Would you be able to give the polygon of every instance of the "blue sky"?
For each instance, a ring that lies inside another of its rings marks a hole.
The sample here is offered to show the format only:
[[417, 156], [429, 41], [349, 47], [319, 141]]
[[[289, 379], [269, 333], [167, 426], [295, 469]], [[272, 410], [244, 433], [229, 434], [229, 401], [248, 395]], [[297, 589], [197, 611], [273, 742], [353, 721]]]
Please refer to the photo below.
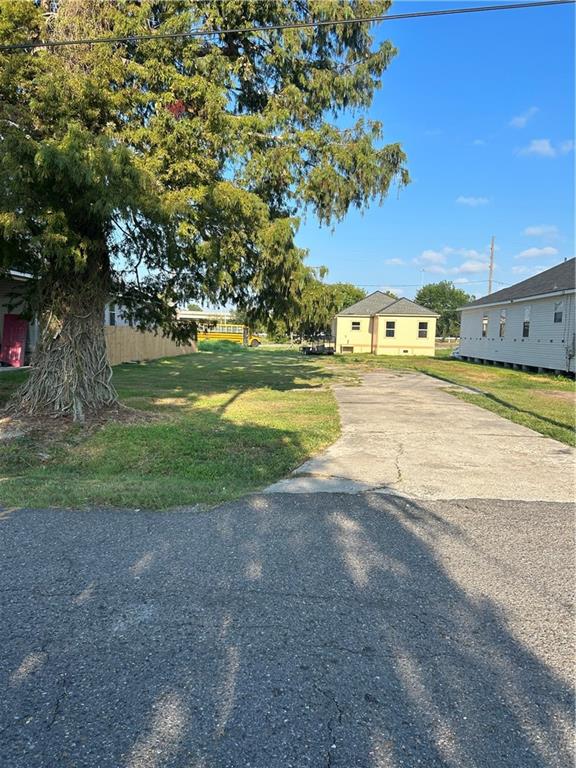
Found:
[[[302, 223], [296, 242], [309, 250], [308, 264], [329, 267], [328, 282], [345, 281], [365, 286], [368, 291], [388, 288], [412, 298], [420, 285], [448, 278], [478, 297], [487, 293], [487, 264], [491, 235], [496, 236], [494, 290], [518, 281], [574, 256], [574, 5], [553, 7], [393, 21], [381, 24], [375, 33], [377, 39], [390, 39], [399, 50], [367, 115], [383, 122], [385, 142], [400, 142], [407, 154], [412, 183], [398, 195], [395, 189], [381, 207], [375, 203], [363, 215], [353, 210], [334, 229], [320, 228], [312, 217]], [[396, 0], [390, 13], [491, 4], [487, 2], [467, 2]]]

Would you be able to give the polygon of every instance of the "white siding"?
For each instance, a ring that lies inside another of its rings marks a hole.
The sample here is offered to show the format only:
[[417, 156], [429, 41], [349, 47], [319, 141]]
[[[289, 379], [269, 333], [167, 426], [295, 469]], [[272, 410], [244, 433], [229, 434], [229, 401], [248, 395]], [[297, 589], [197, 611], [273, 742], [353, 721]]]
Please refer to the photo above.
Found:
[[[123, 308], [121, 305], [114, 303], [108, 303], [105, 308], [104, 317], [104, 326], [113, 326], [125, 327], [129, 326], [129, 322], [123, 313]], [[111, 324], [111, 314], [115, 317], [115, 322]]]
[[[573, 293], [537, 299], [525, 299], [502, 303], [488, 307], [477, 307], [462, 311], [460, 350], [462, 356], [472, 358], [574, 372], [576, 367], [574, 354], [576, 323], [576, 306], [575, 297]], [[564, 302], [562, 323], [554, 323], [554, 306], [560, 299]], [[530, 329], [528, 339], [522, 336], [525, 309], [530, 306]], [[506, 309], [506, 324], [504, 338], [499, 338], [499, 322], [502, 309]], [[482, 320], [484, 315], [488, 316], [487, 336], [482, 338]]]

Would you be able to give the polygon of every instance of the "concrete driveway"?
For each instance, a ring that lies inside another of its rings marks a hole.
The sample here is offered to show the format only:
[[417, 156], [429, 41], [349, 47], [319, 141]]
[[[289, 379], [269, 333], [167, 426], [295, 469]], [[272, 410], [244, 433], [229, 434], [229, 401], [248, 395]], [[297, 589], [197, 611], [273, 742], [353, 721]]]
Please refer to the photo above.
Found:
[[462, 389], [423, 374], [382, 371], [365, 375], [362, 387], [335, 387], [341, 415], [343, 433], [340, 439], [324, 453], [300, 466], [293, 475], [269, 488], [270, 492], [356, 492], [370, 490], [383, 493], [393, 493], [419, 499], [493, 498], [517, 500], [573, 501], [575, 494], [575, 453], [572, 448], [461, 400], [448, 393], [445, 389]]
[[[452, 399], [433, 384], [416, 376], [417, 397], [410, 399], [402, 381], [395, 401], [388, 377], [339, 394], [346, 424], [338, 449], [311, 463], [312, 475], [292, 478], [297, 493], [262, 493], [202, 514], [193, 510], [176, 512], [17, 510], [0, 512], [0, 768], [461, 768], [567, 768], [573, 766], [573, 506], [555, 501], [517, 501], [481, 498], [490, 491], [473, 476], [468, 486], [446, 467], [451, 456], [468, 476], [464, 461], [477, 461], [486, 484], [491, 476], [456, 426], [454, 408], [476, 420], [478, 447], [506, 444], [514, 468], [528, 460], [538, 480], [494, 478], [493, 495], [553, 494], [548, 473], [554, 471], [565, 494], [568, 454], [563, 447]], [[303, 480], [321, 490], [331, 486], [335, 461], [353, 493], [301, 493]], [[419, 480], [412, 445], [429, 448], [421, 464], [425, 477]], [[435, 434], [451, 412], [450, 433]], [[449, 493], [465, 499], [435, 500], [427, 497]], [[413, 417], [418, 397], [421, 417]], [[387, 407], [387, 419], [374, 415]], [[365, 492], [361, 483], [381, 489]], [[404, 498], [410, 488], [419, 498]]]

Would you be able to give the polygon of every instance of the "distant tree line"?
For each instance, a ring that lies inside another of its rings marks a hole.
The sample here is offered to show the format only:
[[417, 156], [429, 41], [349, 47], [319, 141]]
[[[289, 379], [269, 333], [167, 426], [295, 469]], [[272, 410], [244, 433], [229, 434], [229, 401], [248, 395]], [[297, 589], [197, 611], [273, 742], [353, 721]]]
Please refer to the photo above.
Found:
[[456, 288], [452, 282], [447, 280], [436, 283], [428, 284], [422, 287], [415, 296], [415, 302], [438, 313], [439, 317], [437, 323], [437, 335], [443, 337], [460, 335], [460, 314], [458, 309], [474, 300], [474, 296], [467, 293], [463, 290]]
[[249, 325], [255, 331], [266, 331], [272, 339], [280, 341], [291, 340], [295, 338], [312, 341], [330, 337], [332, 332], [332, 321], [335, 315], [343, 309], [359, 301], [366, 296], [366, 291], [350, 283], [324, 283], [323, 279], [327, 273], [325, 266], [318, 268], [309, 268], [300, 274], [299, 284], [292, 287], [292, 303], [281, 312], [271, 312], [266, 315], [243, 312], [236, 312], [236, 318]]

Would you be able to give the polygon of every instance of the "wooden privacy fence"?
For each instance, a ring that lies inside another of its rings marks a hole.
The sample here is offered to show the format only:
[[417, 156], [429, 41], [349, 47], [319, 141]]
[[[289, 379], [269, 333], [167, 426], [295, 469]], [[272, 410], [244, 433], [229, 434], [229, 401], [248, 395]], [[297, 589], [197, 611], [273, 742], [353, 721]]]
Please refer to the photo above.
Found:
[[112, 366], [124, 362], [146, 360], [188, 354], [198, 351], [195, 342], [183, 345], [178, 345], [170, 339], [160, 334], [156, 335], [150, 332], [143, 332], [128, 326], [105, 326], [105, 334], [109, 361]]

